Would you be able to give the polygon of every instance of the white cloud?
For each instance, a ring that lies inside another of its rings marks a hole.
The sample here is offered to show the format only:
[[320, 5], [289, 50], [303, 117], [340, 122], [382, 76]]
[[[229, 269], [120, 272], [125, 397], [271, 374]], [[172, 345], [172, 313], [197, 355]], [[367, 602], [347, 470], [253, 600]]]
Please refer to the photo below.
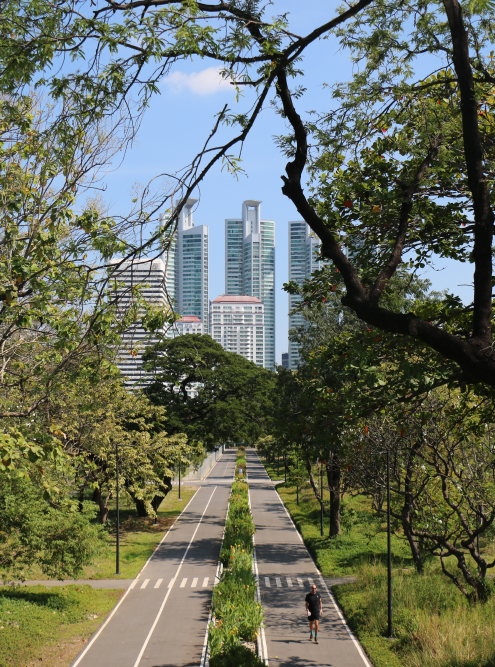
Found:
[[213, 94], [222, 90], [234, 90], [234, 88], [228, 80], [222, 78], [220, 74], [220, 69], [215, 67], [210, 67], [199, 72], [193, 72], [189, 74], [181, 72], [173, 72], [162, 81], [169, 86], [173, 92], [180, 92], [187, 90], [197, 95], [203, 96]]

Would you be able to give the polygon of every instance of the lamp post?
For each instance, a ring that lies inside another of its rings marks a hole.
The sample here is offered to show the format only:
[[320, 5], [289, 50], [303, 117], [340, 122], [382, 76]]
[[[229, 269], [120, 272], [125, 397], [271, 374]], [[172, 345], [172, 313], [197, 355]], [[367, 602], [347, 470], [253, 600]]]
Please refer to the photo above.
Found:
[[325, 461], [321, 459], [320, 474], [320, 482], [321, 504], [321, 514], [320, 518], [321, 530], [321, 537], [325, 536], [324, 535], [324, 516], [323, 493], [323, 466], [325, 465]]
[[118, 458], [118, 444], [116, 441], [115, 445], [116, 465], [116, 511], [117, 515], [116, 528], [116, 575], [120, 575], [119, 560], [119, 556], [120, 538], [119, 531], [120, 527], [119, 522], [119, 481]]
[[387, 460], [387, 563], [388, 603], [388, 638], [392, 637], [392, 570], [391, 547], [391, 515], [390, 492], [390, 451], [383, 451], [376, 454], [386, 454]]
[[179, 461], [179, 478], [178, 483], [178, 500], [181, 500], [181, 461]]
[[285, 479], [285, 483], [287, 483], [287, 469], [286, 458], [286, 454], [284, 451], [284, 467]]

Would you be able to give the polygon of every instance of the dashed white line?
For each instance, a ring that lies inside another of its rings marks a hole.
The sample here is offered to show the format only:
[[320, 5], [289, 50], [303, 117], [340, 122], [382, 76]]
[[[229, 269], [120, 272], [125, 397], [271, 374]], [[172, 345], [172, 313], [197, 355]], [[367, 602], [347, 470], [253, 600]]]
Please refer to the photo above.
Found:
[[286, 577], [288, 587], [292, 587], [292, 579], [288, 577]]
[[145, 589], [150, 580], [151, 579], [145, 579], [140, 587], [141, 589]]
[[314, 582], [312, 578], [308, 578], [308, 581], [310, 586], [314, 585]]
[[197, 586], [198, 578], [196, 577], [197, 578], [193, 578], [193, 580], [191, 584], [191, 588], [195, 588]]
[[270, 587], [270, 581], [269, 577], [265, 577], [265, 585], [266, 587]]
[[168, 585], [168, 588], [172, 588], [173, 585], [175, 581], [175, 577], [171, 579]]
[[183, 578], [181, 584], [180, 583], [180, 588], [184, 588], [186, 585], [188, 578]]
[[282, 587], [281, 581], [280, 577], [276, 577], [275, 579], [277, 587]]
[[208, 586], [209, 578], [210, 577], [205, 577], [203, 581], [202, 587], [206, 587]]
[[303, 580], [299, 578], [297, 578], [297, 580], [299, 587], [303, 587]]
[[[159, 610], [144, 642], [133, 667], [138, 667], [142, 657], [148, 645], [150, 639], [158, 623], [169, 596], [172, 589], [170, 586]], [[176, 579], [182, 567], [192, 543], [194, 540], [200, 525], [209, 506], [212, 498], [217, 488], [216, 486], [215, 486], [198, 523], [186, 549], [175, 575], [171, 583]]]
[[161, 579], [158, 579], [154, 586], [155, 589], [159, 588], [161, 584], [163, 581], [163, 579], [159, 578]]

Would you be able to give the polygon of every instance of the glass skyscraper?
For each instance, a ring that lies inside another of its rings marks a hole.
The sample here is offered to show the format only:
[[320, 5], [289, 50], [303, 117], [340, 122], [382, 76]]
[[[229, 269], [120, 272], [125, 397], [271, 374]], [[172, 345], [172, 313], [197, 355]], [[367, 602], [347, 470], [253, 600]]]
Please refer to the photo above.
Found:
[[[209, 319], [208, 314], [209, 304], [208, 281], [208, 227], [204, 225], [194, 226], [193, 209], [198, 200], [189, 198], [180, 213], [176, 232], [168, 250], [163, 255], [166, 276], [165, 277], [166, 288], [169, 299], [175, 301], [177, 312], [183, 316], [194, 316], [200, 319], [202, 324], [202, 333], [208, 333]], [[169, 333], [174, 336], [174, 331]]]
[[275, 221], [261, 220], [260, 207], [261, 202], [257, 200], [245, 200], [242, 206], [242, 219], [229, 218], [225, 220], [226, 254], [226, 273], [225, 277], [226, 295], [250, 296], [258, 298], [264, 304], [265, 343], [264, 368], [275, 369], [275, 288], [274, 283], [275, 275]]
[[[310, 229], [305, 221], [290, 221], [289, 226], [289, 281], [293, 281], [302, 286], [305, 279], [310, 277], [312, 272], [322, 267], [322, 262], [317, 259], [320, 240]], [[289, 341], [289, 360], [288, 365], [290, 370], [296, 370], [300, 358], [297, 342]], [[289, 315], [289, 330], [305, 324], [304, 318], [301, 312]], [[301, 296], [289, 294], [289, 314], [301, 301]]]

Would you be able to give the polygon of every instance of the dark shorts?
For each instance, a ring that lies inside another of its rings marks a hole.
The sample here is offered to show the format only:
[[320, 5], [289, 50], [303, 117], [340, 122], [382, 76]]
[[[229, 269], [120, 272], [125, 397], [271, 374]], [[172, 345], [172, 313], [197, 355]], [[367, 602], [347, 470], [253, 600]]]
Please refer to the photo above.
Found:
[[316, 620], [320, 620], [320, 614], [319, 614], [314, 613], [309, 616], [308, 617], [308, 621], [312, 621], [311, 622]]

